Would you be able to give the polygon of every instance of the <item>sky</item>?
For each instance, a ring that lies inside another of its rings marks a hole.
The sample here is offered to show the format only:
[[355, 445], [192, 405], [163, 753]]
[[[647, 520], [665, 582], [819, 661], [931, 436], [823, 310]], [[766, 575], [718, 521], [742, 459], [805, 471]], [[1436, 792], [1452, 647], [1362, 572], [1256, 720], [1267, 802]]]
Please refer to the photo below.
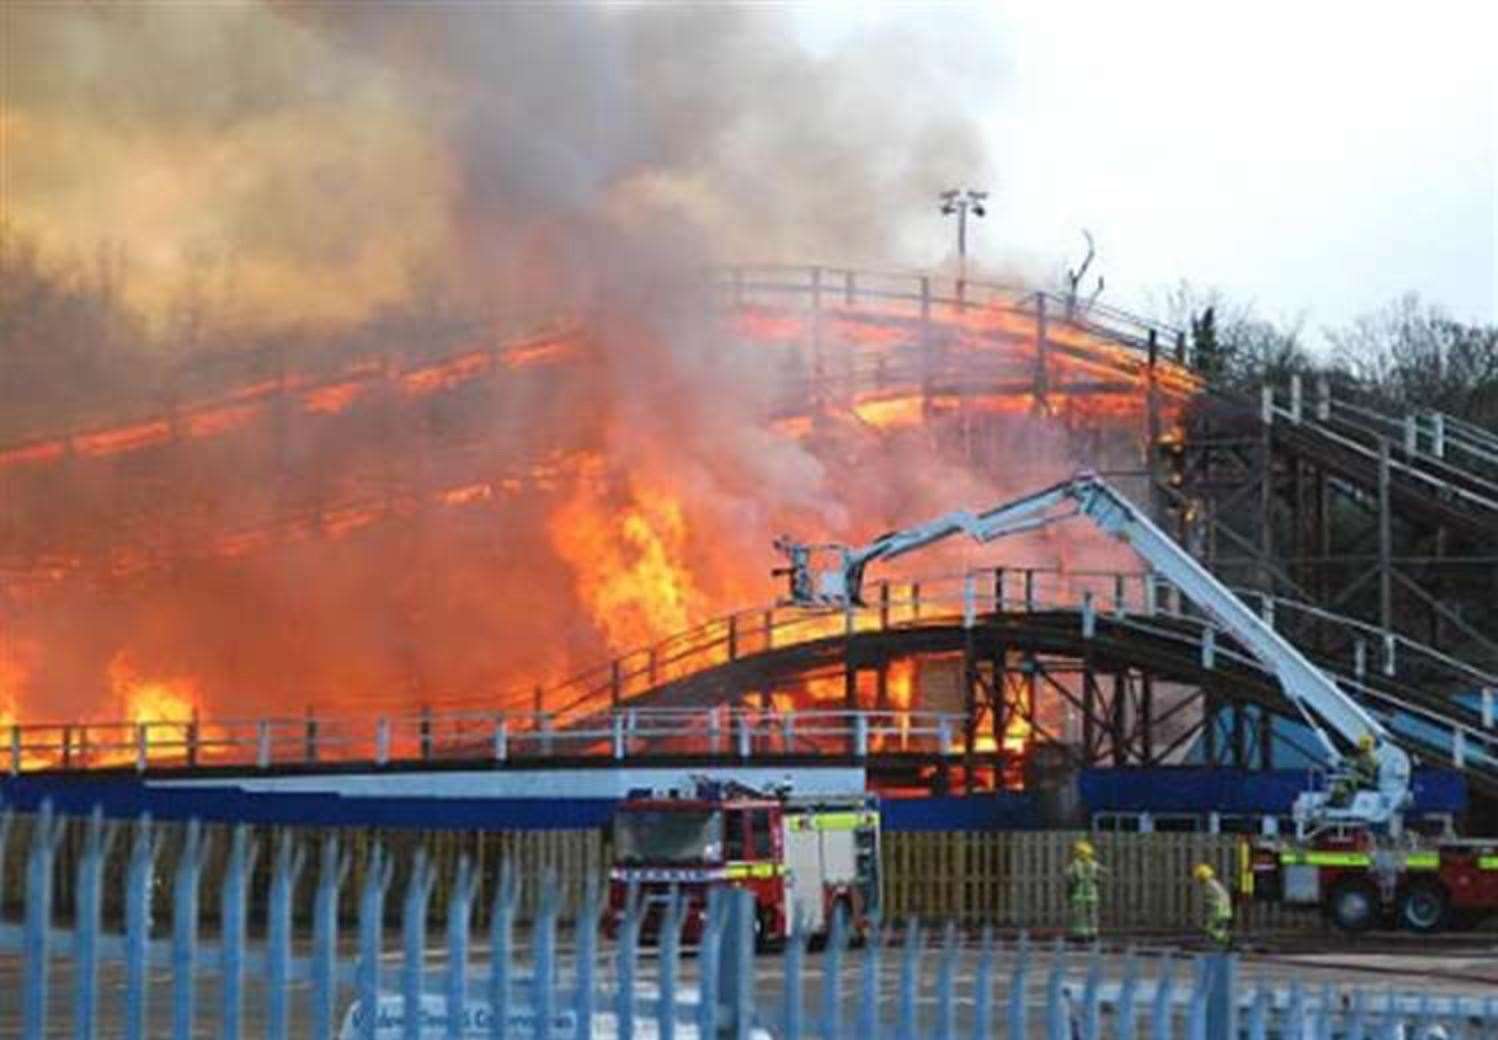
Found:
[[[988, 217], [971, 230], [970, 253], [1054, 277], [1083, 254], [1082, 227], [1096, 237], [1107, 303], [1147, 312], [1181, 278], [1252, 305], [1261, 318], [1302, 322], [1312, 339], [1411, 290], [1468, 321], [1498, 322], [1498, 65], [1491, 56], [1498, 36], [1498, 6], [1478, 3], [1061, 3], [859, 5], [834, 2], [794, 8], [803, 44], [816, 52], [856, 46], [862, 36], [906, 32], [940, 38], [953, 99], [981, 123], [992, 169], [974, 174], [992, 194]], [[953, 233], [933, 202], [929, 219], [912, 219], [907, 234], [909, 253], [927, 263], [948, 257]]]
[[[567, 214], [574, 205], [615, 230], [700, 225], [718, 260], [953, 269], [956, 235], [934, 198], [942, 186], [989, 190], [989, 213], [969, 229], [974, 275], [1057, 285], [1094, 235], [1106, 303], [1160, 317], [1166, 293], [1184, 279], [1266, 319], [1302, 323], [1310, 341], [1412, 291], [1467, 321], [1498, 321], [1498, 4], [1475, 2], [1198, 2], [1093, 0], [688, 2], [626, 5], [437, 2], [429, 5], [207, 0], [82, 4], [0, 1], [0, 74], [0, 217], [87, 258], [104, 236], [123, 245], [134, 295], [160, 303], [180, 297], [184, 281], [221, 268], [239, 306], [296, 320], [358, 316], [479, 241], [527, 243], [512, 215], [483, 224], [506, 176], [548, 204], [521, 216]], [[489, 7], [493, 19], [458, 17]]]

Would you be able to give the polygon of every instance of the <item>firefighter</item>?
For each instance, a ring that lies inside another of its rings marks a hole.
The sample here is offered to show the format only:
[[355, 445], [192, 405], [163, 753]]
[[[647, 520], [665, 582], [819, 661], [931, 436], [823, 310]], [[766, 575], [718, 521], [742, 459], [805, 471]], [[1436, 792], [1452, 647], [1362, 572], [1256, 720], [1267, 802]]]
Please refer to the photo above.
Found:
[[1220, 949], [1228, 949], [1232, 940], [1233, 907], [1231, 897], [1226, 887], [1216, 878], [1214, 869], [1208, 864], [1200, 863], [1194, 868], [1193, 875], [1201, 890], [1204, 902], [1202, 931], [1210, 943]]
[[1083, 942], [1092, 942], [1098, 938], [1099, 882], [1101, 867], [1096, 861], [1094, 847], [1084, 839], [1076, 842], [1073, 847], [1073, 855], [1066, 869], [1066, 883], [1068, 906], [1068, 928], [1071, 939]]
[[1379, 763], [1374, 752], [1375, 742], [1373, 735], [1366, 733], [1359, 737], [1356, 750], [1343, 757], [1339, 774], [1333, 784], [1331, 795], [1332, 804], [1338, 806], [1349, 805], [1356, 793], [1361, 790], [1373, 790], [1378, 787]]

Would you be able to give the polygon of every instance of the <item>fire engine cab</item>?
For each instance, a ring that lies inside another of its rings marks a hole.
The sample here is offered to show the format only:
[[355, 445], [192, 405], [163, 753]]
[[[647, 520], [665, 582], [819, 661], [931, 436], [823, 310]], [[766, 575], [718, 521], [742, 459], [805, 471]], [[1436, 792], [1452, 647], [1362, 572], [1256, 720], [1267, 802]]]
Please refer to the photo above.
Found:
[[657, 935], [663, 912], [675, 891], [684, 901], [683, 938], [695, 942], [704, 924], [708, 891], [715, 887], [743, 888], [754, 894], [756, 943], [763, 948], [788, 936], [797, 911], [807, 934], [824, 936], [839, 905], [854, 936], [861, 934], [879, 903], [879, 814], [876, 799], [863, 793], [842, 797], [793, 798], [786, 789], [766, 793], [739, 784], [696, 780], [688, 791], [633, 791], [613, 816], [608, 929], [616, 932], [634, 889], [642, 903], [642, 938]]

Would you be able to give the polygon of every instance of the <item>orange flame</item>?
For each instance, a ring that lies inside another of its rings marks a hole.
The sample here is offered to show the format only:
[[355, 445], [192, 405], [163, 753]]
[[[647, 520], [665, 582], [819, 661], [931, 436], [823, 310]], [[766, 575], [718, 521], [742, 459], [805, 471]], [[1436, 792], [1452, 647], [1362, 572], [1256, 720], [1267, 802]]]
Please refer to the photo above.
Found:
[[624, 491], [610, 494], [593, 459], [592, 473], [583, 475], [572, 494], [551, 515], [548, 524], [551, 541], [559, 556], [573, 568], [575, 588], [597, 626], [615, 653], [649, 644], [686, 629], [692, 618], [691, 608], [700, 598], [685, 560], [686, 526], [681, 502], [663, 488], [643, 485], [632, 475]]
[[122, 652], [112, 659], [108, 671], [111, 690], [124, 709], [125, 720], [137, 725], [165, 723], [185, 724], [193, 721], [198, 711], [200, 696], [197, 685], [191, 678], [179, 677], [148, 679], [142, 677], [126, 654]]

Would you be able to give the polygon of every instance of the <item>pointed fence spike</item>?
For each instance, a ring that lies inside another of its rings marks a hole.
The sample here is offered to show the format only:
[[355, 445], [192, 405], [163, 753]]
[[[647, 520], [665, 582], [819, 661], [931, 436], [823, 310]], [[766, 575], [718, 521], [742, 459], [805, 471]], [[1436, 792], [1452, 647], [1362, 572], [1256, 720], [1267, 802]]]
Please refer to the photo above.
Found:
[[405, 1040], [422, 1040], [424, 1013], [423, 999], [425, 976], [426, 924], [433, 879], [428, 852], [423, 846], [415, 851], [402, 905], [402, 935], [403, 951], [401, 977], [402, 1032]]
[[616, 975], [615, 1012], [619, 1037], [633, 1037], [635, 1029], [635, 994], [642, 912], [641, 894], [637, 883], [632, 881], [627, 889], [623, 917], [616, 946]]
[[291, 831], [283, 829], [277, 837], [268, 911], [266, 947], [266, 994], [267, 1008], [266, 1031], [270, 1040], [283, 1040], [289, 1035], [289, 991], [291, 968], [292, 901], [297, 883], [304, 865], [304, 856]]
[[312, 1035], [315, 1040], [332, 1040], [334, 1033], [334, 1016], [336, 1011], [338, 950], [338, 902], [339, 890], [348, 873], [350, 858], [341, 848], [337, 833], [326, 833], [321, 843], [317, 887], [314, 895], [312, 948], [310, 969], [312, 996]]
[[921, 943], [920, 925], [916, 917], [907, 918], [905, 942], [902, 950], [897, 1017], [897, 1040], [917, 1040], [917, 1022], [916, 1017], [919, 986], [919, 959]]
[[1154, 1040], [1171, 1040], [1173, 1032], [1174, 1007], [1173, 1002], [1175, 958], [1167, 951], [1161, 958], [1151, 1010], [1151, 1035]]
[[677, 886], [673, 884], [669, 889], [658, 938], [659, 997], [656, 1010], [657, 1035], [662, 1040], [675, 1040], [676, 1024], [676, 1008], [680, 963], [683, 898]]
[[1057, 937], [1052, 949], [1051, 969], [1047, 982], [1047, 1040], [1072, 1040], [1068, 998], [1065, 989], [1065, 978], [1067, 966], [1066, 948], [1062, 939]]
[[576, 952], [576, 985], [574, 995], [574, 1008], [577, 1021], [577, 1040], [591, 1040], [593, 1033], [593, 1021], [596, 1005], [596, 968], [598, 936], [602, 912], [601, 886], [596, 875], [589, 875], [585, 884], [582, 904], [574, 925]]
[[49, 977], [49, 946], [53, 893], [53, 869], [61, 822], [55, 817], [51, 800], [44, 799], [35, 820], [26, 871], [24, 919], [23, 925], [22, 1002], [22, 1037], [26, 1040], [41, 1040], [47, 1033]]
[[199, 922], [199, 883], [205, 850], [201, 822], [190, 818], [183, 834], [183, 842], [172, 884], [172, 1031], [175, 1038], [192, 1037], [195, 1013], [197, 958], [197, 941]]
[[355, 1021], [356, 1029], [362, 1040], [376, 1040], [379, 1017], [379, 993], [383, 944], [383, 923], [385, 894], [391, 878], [391, 862], [382, 845], [377, 841], [371, 846], [360, 898], [358, 928], [359, 958], [356, 970], [356, 1000], [359, 1012]]
[[538, 910], [532, 932], [533, 962], [532, 1006], [535, 1012], [538, 1035], [549, 1036], [555, 1020], [556, 970], [556, 939], [557, 923], [560, 911], [560, 886], [554, 872], [548, 869], [541, 878]]
[[[76, 905], [73, 952], [75, 960], [74, 1035], [77, 1040], [92, 1040], [97, 1030], [98, 966], [98, 943], [100, 926], [103, 866], [118, 830], [113, 821], [106, 826], [101, 806], [96, 806], [90, 816], [84, 840], [84, 848], [76, 869]], [[0, 858], [4, 857], [4, 846], [0, 843]]]
[[490, 928], [491, 952], [489, 983], [489, 1001], [491, 1012], [490, 1030], [493, 1040], [503, 1040], [508, 1028], [511, 1006], [514, 915], [518, 896], [518, 884], [516, 874], [509, 860], [500, 863], [499, 881], [495, 888]]
[[842, 960], [847, 941], [848, 920], [845, 902], [839, 900], [834, 904], [823, 957], [822, 972], [822, 1003], [820, 1029], [821, 1035], [828, 1040], [841, 1040], [842, 1026], [841, 1002]]
[[994, 931], [991, 924], [985, 924], [981, 932], [979, 961], [973, 984], [973, 1000], [974, 1010], [971, 1034], [973, 1040], [985, 1040], [992, 1031], [993, 1003], [992, 978], [996, 960]]
[[1030, 945], [1028, 933], [1021, 930], [1015, 948], [1015, 962], [1010, 979], [1006, 1015], [1009, 1037], [1028, 1037], [1028, 999], [1027, 990], [1030, 965]]
[[151, 895], [154, 865], [159, 845], [150, 814], [145, 812], [136, 821], [126, 877], [125, 910], [125, 1040], [147, 1040], [146, 1014], [149, 982], [147, 959], [149, 937], [151, 929]]
[[869, 917], [869, 936], [866, 942], [860, 969], [859, 1003], [857, 1021], [857, 1035], [865, 1040], [878, 1040], [881, 1034], [879, 1008], [880, 973], [884, 942], [881, 915], [876, 909]]
[[799, 904], [792, 918], [791, 933], [787, 940], [784, 957], [782, 1037], [786, 1040], [800, 1040], [803, 1030], [803, 977], [807, 938], [804, 918]]
[[938, 963], [937, 994], [937, 1019], [936, 1040], [955, 1040], [956, 1030], [955, 1016], [956, 1012], [954, 983], [956, 963], [956, 921], [948, 920], [944, 928], [941, 953]]
[[453, 885], [448, 892], [446, 911], [447, 943], [447, 963], [444, 990], [447, 1019], [446, 1034], [449, 1040], [459, 1040], [463, 1035], [467, 993], [467, 976], [470, 947], [470, 928], [473, 902], [477, 879], [471, 856], [465, 852], [460, 856]]

